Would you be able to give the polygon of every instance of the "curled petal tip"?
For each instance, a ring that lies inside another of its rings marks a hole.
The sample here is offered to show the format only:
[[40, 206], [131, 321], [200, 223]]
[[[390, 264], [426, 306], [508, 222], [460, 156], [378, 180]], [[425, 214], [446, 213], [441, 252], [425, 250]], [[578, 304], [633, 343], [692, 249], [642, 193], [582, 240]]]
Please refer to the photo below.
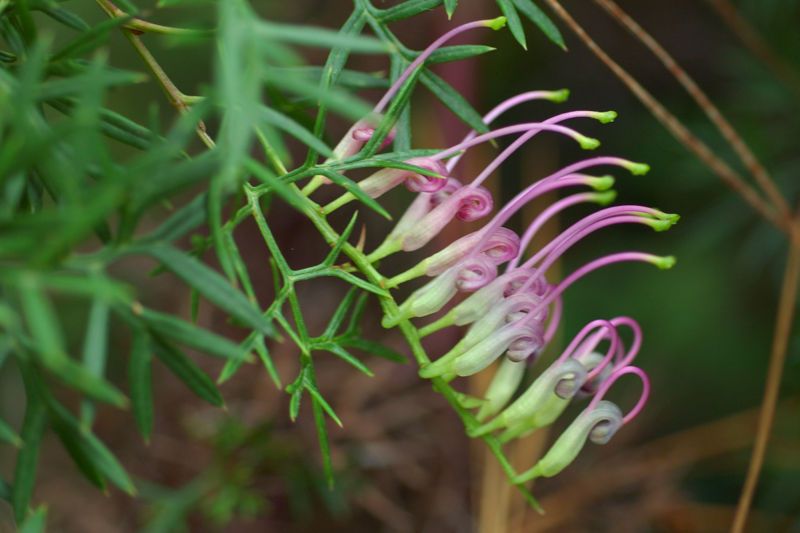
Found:
[[654, 261], [655, 266], [662, 270], [670, 269], [675, 265], [677, 261], [675, 256], [663, 256], [661, 257], [656, 257]]
[[592, 199], [598, 204], [604, 206], [608, 205], [612, 203], [616, 200], [617, 195], [617, 191], [612, 189], [601, 192], [593, 193]]
[[581, 147], [586, 150], [593, 150], [600, 146], [601, 142], [597, 139], [580, 135], [577, 140]]
[[547, 98], [549, 100], [556, 103], [563, 103], [569, 98], [570, 94], [570, 90], [564, 87], [563, 89], [552, 91]]
[[604, 124], [610, 123], [614, 121], [618, 116], [617, 112], [613, 111], [608, 111], [604, 112], [600, 112], [593, 114], [593, 118]]
[[634, 175], [643, 175], [647, 174], [650, 170], [650, 166], [645, 163], [628, 162], [623, 166], [626, 168]]
[[505, 16], [501, 16], [494, 19], [487, 20], [484, 22], [486, 26], [494, 30], [498, 30], [506, 26], [507, 20]]
[[588, 183], [591, 187], [598, 191], [606, 191], [612, 188], [616, 180], [613, 176], [607, 175], [606, 176], [594, 177], [589, 178]]

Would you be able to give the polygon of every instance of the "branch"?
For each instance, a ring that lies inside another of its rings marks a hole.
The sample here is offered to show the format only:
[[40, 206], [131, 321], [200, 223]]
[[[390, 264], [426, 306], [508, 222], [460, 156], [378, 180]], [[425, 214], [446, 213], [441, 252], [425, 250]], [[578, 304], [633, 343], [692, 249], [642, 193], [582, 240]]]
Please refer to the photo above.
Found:
[[766, 168], [761, 164], [753, 153], [733, 127], [698, 85], [664, 48], [632, 18], [612, 0], [595, 0], [609, 15], [621, 24], [656, 56], [672, 75], [684, 88], [722, 135], [729, 143], [734, 151], [777, 209], [783, 218], [787, 219], [791, 218], [791, 211], [787, 202], [779, 190]]
[[800, 217], [793, 223], [789, 252], [782, 285], [771, 354], [763, 399], [760, 410], [755, 441], [745, 481], [738, 504], [731, 531], [735, 533], [743, 533], [747, 518], [762, 467], [775, 415], [776, 407], [789, 339], [795, 314], [798, 283], [800, 276]]
[[575, 33], [586, 45], [628, 88], [675, 138], [712, 170], [721, 180], [738, 194], [757, 212], [768, 221], [784, 232], [790, 231], [786, 221], [777, 215], [772, 206], [730, 166], [716, 155], [703, 141], [696, 136], [635, 79], [603, 50], [556, 0], [546, 0], [552, 9]]

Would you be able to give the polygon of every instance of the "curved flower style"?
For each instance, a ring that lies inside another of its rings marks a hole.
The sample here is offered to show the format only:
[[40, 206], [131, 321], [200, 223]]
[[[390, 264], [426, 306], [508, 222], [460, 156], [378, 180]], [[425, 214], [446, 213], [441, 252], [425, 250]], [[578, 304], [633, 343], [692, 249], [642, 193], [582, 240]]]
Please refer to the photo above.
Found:
[[[575, 246], [602, 229], [624, 224], [646, 225], [656, 231], [666, 230], [678, 221], [679, 216], [641, 205], [610, 205], [616, 197], [614, 176], [585, 174], [600, 167], [617, 167], [639, 176], [649, 171], [648, 165], [617, 157], [601, 156], [578, 161], [533, 182], [495, 212], [495, 201], [483, 183], [514, 153], [542, 132], [559, 134], [576, 141], [584, 149], [593, 150], [601, 144], [564, 123], [586, 118], [605, 124], [615, 120], [617, 113], [581, 110], [562, 113], [540, 121], [516, 123], [480, 134], [472, 130], [460, 143], [425, 156], [405, 159], [358, 182], [358, 186], [373, 199], [403, 183], [417, 195], [386, 238], [366, 259], [373, 263], [401, 252], [412, 252], [428, 246], [452, 220], [475, 221], [488, 218], [482, 227], [429, 254], [411, 268], [382, 281], [387, 289], [400, 289], [420, 278], [430, 278], [407, 296], [396, 312], [383, 316], [383, 327], [393, 327], [449, 309], [417, 330], [423, 337], [445, 328], [467, 326], [462, 338], [438, 359], [419, 368], [420, 377], [447, 381], [474, 374], [500, 362], [483, 400], [463, 397], [464, 409], [479, 408], [476, 415], [481, 424], [468, 430], [473, 437], [495, 434], [503, 443], [554, 423], [570, 403], [588, 399], [588, 405], [532, 468], [513, 479], [516, 483], [556, 475], [573, 461], [588, 439], [602, 445], [640, 413], [649, 396], [649, 380], [643, 370], [631, 365], [642, 346], [642, 331], [636, 320], [626, 316], [590, 321], [515, 400], [511, 401], [531, 364], [537, 361], [554, 337], [562, 317], [562, 295], [580, 279], [598, 269], [621, 262], [645, 262], [666, 270], [674, 264], [675, 259], [637, 251], [624, 251], [597, 258], [571, 272], [561, 281], [551, 280], [553, 266]], [[472, 22], [455, 28], [434, 42], [408, 66], [376, 106], [371, 116], [354, 124], [333, 152], [339, 160], [353, 155], [379, 131], [390, 132], [382, 142], [387, 145], [393, 137], [386, 125], [379, 129], [380, 115], [402, 85], [436, 48], [458, 33], [475, 28], [497, 26], [498, 20]], [[505, 136], [516, 136], [473, 180], [458, 174], [458, 162], [473, 146]], [[541, 227], [567, 209], [578, 204], [595, 204], [603, 207], [577, 221], [536, 250], [528, 250]], [[637, 375], [644, 386], [639, 400], [626, 415], [603, 396], [620, 377], [629, 374]], [[504, 225], [525, 206], [549, 193], [576, 188], [590, 188], [559, 198], [540, 212], [520, 235]], [[528, 91], [500, 103], [483, 118], [487, 126], [505, 112], [525, 102], [541, 100], [557, 103], [565, 101], [569, 91]], [[325, 206], [323, 212], [330, 213], [356, 198], [349, 191]], [[315, 176], [303, 191], [308, 195], [326, 181]], [[624, 341], [621, 329], [633, 332], [629, 342]], [[450, 303], [460, 293], [471, 293], [457, 303]]]

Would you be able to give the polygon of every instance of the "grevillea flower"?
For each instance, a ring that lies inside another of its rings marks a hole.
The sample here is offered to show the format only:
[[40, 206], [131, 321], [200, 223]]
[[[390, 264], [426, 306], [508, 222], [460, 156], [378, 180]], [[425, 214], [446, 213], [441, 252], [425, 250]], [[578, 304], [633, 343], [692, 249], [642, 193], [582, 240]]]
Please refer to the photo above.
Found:
[[[464, 409], [478, 408], [477, 417], [481, 424], [470, 429], [471, 436], [497, 435], [502, 443], [555, 423], [571, 402], [589, 401], [586, 407], [534, 466], [514, 479], [520, 483], [538, 477], [555, 475], [573, 461], [588, 439], [602, 445], [641, 412], [649, 394], [649, 380], [642, 370], [631, 365], [642, 346], [642, 331], [636, 320], [626, 316], [590, 321], [516, 399], [512, 400], [527, 371], [553, 339], [561, 321], [563, 293], [586, 275], [610, 265], [626, 262], [645, 262], [666, 270], [674, 264], [674, 259], [637, 251], [618, 252], [587, 262], [559, 281], [552, 278], [553, 267], [571, 249], [600, 230], [623, 224], [639, 224], [661, 232], [676, 223], [679, 217], [644, 205], [610, 205], [615, 199], [613, 176], [586, 174], [600, 167], [617, 167], [639, 176], [648, 172], [649, 166], [617, 157], [599, 156], [574, 163], [532, 182], [498, 210], [484, 182], [515, 152], [540, 133], [564, 135], [589, 151], [598, 147], [600, 142], [564, 124], [584, 118], [609, 124], [617, 113], [579, 110], [557, 114], [544, 120], [514, 124], [483, 133], [469, 132], [459, 144], [426, 155], [397, 162], [358, 182], [358, 186], [373, 199], [403, 183], [416, 197], [383, 241], [367, 258], [372, 264], [396, 254], [424, 249], [454, 220], [473, 221], [488, 218], [481, 228], [429, 253], [414, 266], [383, 281], [390, 290], [403, 289], [420, 278], [426, 279], [403, 300], [397, 311], [382, 318], [385, 328], [426, 317], [450, 307], [438, 318], [418, 327], [422, 337], [448, 327], [466, 327], [459, 341], [418, 372], [423, 378], [447, 381], [479, 372], [500, 361], [489, 387], [481, 401], [464, 397]], [[371, 115], [353, 125], [333, 153], [340, 159], [352, 156], [376, 134], [382, 113], [402, 85], [437, 48], [451, 37], [468, 29], [498, 26], [498, 20], [472, 22], [451, 30], [428, 47], [399, 77], [376, 106]], [[458, 162], [473, 146], [506, 136], [516, 136], [474, 179], [458, 174]], [[528, 249], [535, 236], [547, 222], [572, 206], [592, 203], [603, 207], [577, 221], [536, 250]], [[630, 373], [639, 377], [644, 387], [640, 398], [627, 415], [603, 396], [619, 378]], [[519, 211], [543, 195], [574, 189], [588, 189], [568, 194], [542, 210], [520, 235], [504, 225]], [[540, 100], [557, 103], [565, 101], [569, 91], [528, 91], [500, 103], [483, 118], [487, 126], [505, 112], [525, 102]], [[324, 213], [331, 213], [355, 198], [349, 191], [322, 208]], [[304, 190], [308, 195], [326, 181], [315, 176]], [[450, 304], [459, 292], [470, 293], [457, 304]], [[624, 340], [623, 329], [633, 333], [628, 343]]]

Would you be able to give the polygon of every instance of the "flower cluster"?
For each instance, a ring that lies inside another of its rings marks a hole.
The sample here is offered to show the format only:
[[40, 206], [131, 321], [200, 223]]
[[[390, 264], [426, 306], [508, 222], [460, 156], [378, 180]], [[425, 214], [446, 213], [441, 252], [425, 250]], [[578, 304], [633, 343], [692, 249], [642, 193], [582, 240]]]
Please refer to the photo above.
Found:
[[[522, 382], [527, 367], [541, 355], [557, 331], [562, 313], [562, 294], [579, 279], [606, 265], [634, 261], [649, 263], [663, 269], [673, 266], [674, 259], [631, 250], [595, 259], [555, 283], [548, 275], [558, 260], [579, 241], [603, 228], [619, 224], [642, 224], [661, 232], [677, 222], [678, 216], [640, 205], [609, 206], [615, 198], [613, 177], [586, 174], [597, 167], [619, 167], [635, 175], [647, 173], [649, 166], [616, 157], [594, 157], [565, 167], [530, 184], [499, 210], [478, 230], [460, 238], [409, 269], [386, 280], [387, 288], [395, 288], [420, 278], [430, 278], [402, 302], [397, 313], [383, 318], [385, 328], [432, 315], [450, 307], [441, 317], [418, 329], [422, 337], [447, 327], [466, 327], [463, 337], [448, 352], [419, 370], [422, 377], [447, 381], [475, 374], [500, 360], [490, 387], [477, 405], [480, 426], [470, 431], [473, 437], [494, 433], [504, 442], [552, 424], [572, 401], [588, 401], [587, 405], [535, 466], [513, 480], [520, 483], [536, 477], [555, 475], [571, 463], [587, 440], [603, 445], [642, 410], [649, 393], [648, 375], [632, 364], [641, 347], [642, 335], [638, 322], [628, 317], [594, 320], [579, 331], [558, 358], [512, 403], [512, 397]], [[590, 119], [605, 123], [615, 120], [615, 112], [569, 111], [538, 122], [528, 122], [500, 128], [481, 135], [471, 132], [458, 144], [431, 155], [408, 159], [404, 168], [384, 168], [359, 182], [359, 187], [374, 199], [402, 183], [417, 195], [381, 245], [367, 256], [372, 263], [399, 252], [419, 250], [431, 242], [453, 219], [472, 221], [486, 218], [495, 210], [492, 195], [482, 184], [511, 155], [541, 131], [564, 135], [590, 151], [600, 143], [563, 124], [574, 119]], [[383, 111], [404, 81], [444, 42], [456, 34], [476, 27], [497, 27], [503, 20], [472, 22], [449, 31], [419, 55], [378, 103], [372, 116], [356, 123], [334, 150], [337, 159], [356, 154], [375, 133]], [[480, 174], [470, 181], [456, 177], [460, 157], [473, 146], [507, 135], [518, 135]], [[529, 244], [546, 222], [573, 205], [590, 203], [604, 207], [571, 225], [541, 248], [528, 252]], [[529, 202], [547, 193], [577, 188], [587, 190], [569, 194], [541, 211], [521, 236], [503, 225]], [[617, 379], [630, 373], [642, 380], [641, 398], [627, 414], [604, 396]], [[503, 113], [526, 101], [543, 100], [559, 103], [567, 99], [567, 91], [530, 91], [504, 101], [483, 118], [487, 126]], [[347, 192], [322, 209], [328, 214], [355, 198]], [[303, 191], [308, 195], [327, 182], [324, 177], [314, 177]], [[456, 305], [450, 305], [458, 293], [470, 293]], [[626, 344], [620, 332], [631, 330], [633, 338]], [[391, 131], [382, 142], [391, 142]]]

